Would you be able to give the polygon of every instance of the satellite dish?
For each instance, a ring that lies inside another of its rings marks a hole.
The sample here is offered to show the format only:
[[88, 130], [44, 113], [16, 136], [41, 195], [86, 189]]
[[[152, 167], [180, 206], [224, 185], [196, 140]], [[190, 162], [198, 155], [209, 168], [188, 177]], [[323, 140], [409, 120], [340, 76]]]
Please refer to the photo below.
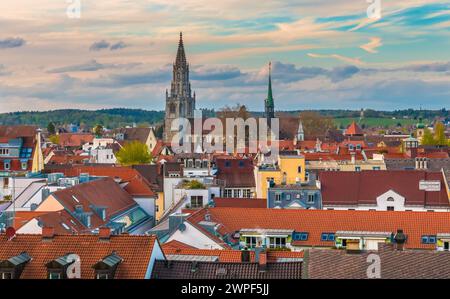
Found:
[[16, 235], [16, 230], [12, 227], [8, 227], [6, 230], [6, 235], [8, 240], [12, 240]]

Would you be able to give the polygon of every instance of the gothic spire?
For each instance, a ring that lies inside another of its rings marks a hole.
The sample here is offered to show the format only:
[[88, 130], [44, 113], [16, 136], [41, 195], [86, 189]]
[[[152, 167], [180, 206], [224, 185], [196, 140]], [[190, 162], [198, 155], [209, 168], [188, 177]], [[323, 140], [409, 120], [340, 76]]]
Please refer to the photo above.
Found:
[[180, 32], [180, 36], [178, 48], [176, 60], [176, 65], [185, 65], [186, 63], [186, 58], [183, 41], [182, 32]]
[[269, 62], [269, 75], [268, 90], [267, 103], [268, 106], [273, 107], [274, 103], [272, 92], [271, 72], [271, 62]]

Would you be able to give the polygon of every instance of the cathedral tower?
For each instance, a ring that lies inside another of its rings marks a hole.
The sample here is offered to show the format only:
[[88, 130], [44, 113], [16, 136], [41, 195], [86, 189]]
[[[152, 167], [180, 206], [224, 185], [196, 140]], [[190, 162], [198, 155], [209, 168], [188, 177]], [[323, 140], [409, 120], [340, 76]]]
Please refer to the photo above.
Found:
[[173, 137], [177, 132], [171, 132], [171, 125], [173, 120], [179, 118], [194, 118], [195, 102], [195, 91], [193, 97], [191, 94], [191, 87], [189, 79], [189, 64], [187, 63], [183, 41], [182, 33], [180, 33], [180, 37], [176, 59], [173, 65], [173, 76], [171, 84], [170, 95], [168, 90], [166, 90], [166, 102], [165, 115], [164, 140], [166, 142], [171, 142]]

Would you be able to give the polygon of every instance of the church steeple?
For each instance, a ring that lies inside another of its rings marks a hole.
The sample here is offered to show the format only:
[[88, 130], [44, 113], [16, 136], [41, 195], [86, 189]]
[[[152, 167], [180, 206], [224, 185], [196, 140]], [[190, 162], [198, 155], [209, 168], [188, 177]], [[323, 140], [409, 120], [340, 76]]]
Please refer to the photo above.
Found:
[[270, 119], [275, 117], [274, 114], [274, 102], [272, 90], [272, 84], [271, 77], [272, 65], [270, 61], [269, 63], [269, 74], [268, 89], [268, 93], [267, 97], [265, 101], [265, 116], [268, 121], [269, 121], [270, 124]]
[[176, 64], [178, 66], [184, 66], [187, 64], [186, 59], [182, 34], [182, 32], [180, 32], [180, 36], [178, 48], [175, 65]]
[[173, 74], [170, 91], [166, 91], [166, 106], [165, 123], [164, 140], [169, 143], [175, 133], [170, 130], [171, 124], [174, 119], [181, 118], [191, 118], [194, 116], [195, 104], [195, 92], [192, 98], [191, 91], [191, 87], [189, 75], [189, 65], [186, 58], [182, 32], [180, 32], [178, 47], [175, 61], [173, 64]]

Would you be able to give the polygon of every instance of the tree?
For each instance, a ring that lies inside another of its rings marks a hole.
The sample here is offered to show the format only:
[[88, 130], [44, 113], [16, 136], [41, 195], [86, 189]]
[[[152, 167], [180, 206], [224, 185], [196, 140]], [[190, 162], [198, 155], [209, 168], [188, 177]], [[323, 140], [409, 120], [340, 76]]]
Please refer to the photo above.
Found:
[[251, 117], [251, 115], [248, 111], [245, 105], [240, 105], [239, 103], [232, 107], [226, 106], [221, 109], [220, 112], [217, 112], [217, 117], [224, 119], [229, 118], [241, 118], [245, 120]]
[[424, 131], [424, 133], [422, 137], [421, 144], [424, 145], [435, 145], [435, 142], [434, 137], [430, 130], [427, 128], [425, 128]]
[[104, 129], [102, 125], [98, 124], [93, 128], [93, 133], [94, 133], [96, 137], [101, 137], [103, 134]]
[[57, 135], [53, 135], [49, 136], [50, 143], [51, 142], [54, 144], [59, 144], [59, 136]]
[[444, 146], [448, 145], [448, 141], [445, 134], [445, 126], [442, 122], [438, 121], [439, 122], [436, 122], [434, 129], [435, 134], [434, 136], [435, 144], [439, 146]]
[[196, 180], [192, 180], [192, 181], [187, 182], [184, 184], [185, 188], [190, 189], [204, 189], [206, 188], [205, 185], [200, 182]]
[[434, 136], [428, 128], [425, 128], [424, 131], [421, 144], [424, 145], [445, 146], [449, 145], [449, 143], [445, 134], [445, 126], [444, 124], [440, 122], [436, 122], [435, 126], [434, 127]]
[[301, 112], [299, 116], [302, 122], [303, 128], [306, 136], [321, 136], [325, 135], [328, 130], [335, 128], [335, 125], [332, 117], [328, 116], [323, 116], [316, 112], [312, 111], [305, 111]]
[[134, 141], [127, 143], [117, 152], [116, 157], [118, 161], [121, 165], [128, 166], [142, 164], [147, 164], [151, 162], [152, 158], [148, 148], [146, 145], [138, 141]]
[[56, 128], [53, 122], [49, 122], [47, 126], [47, 130], [49, 135], [55, 135], [56, 133]]

